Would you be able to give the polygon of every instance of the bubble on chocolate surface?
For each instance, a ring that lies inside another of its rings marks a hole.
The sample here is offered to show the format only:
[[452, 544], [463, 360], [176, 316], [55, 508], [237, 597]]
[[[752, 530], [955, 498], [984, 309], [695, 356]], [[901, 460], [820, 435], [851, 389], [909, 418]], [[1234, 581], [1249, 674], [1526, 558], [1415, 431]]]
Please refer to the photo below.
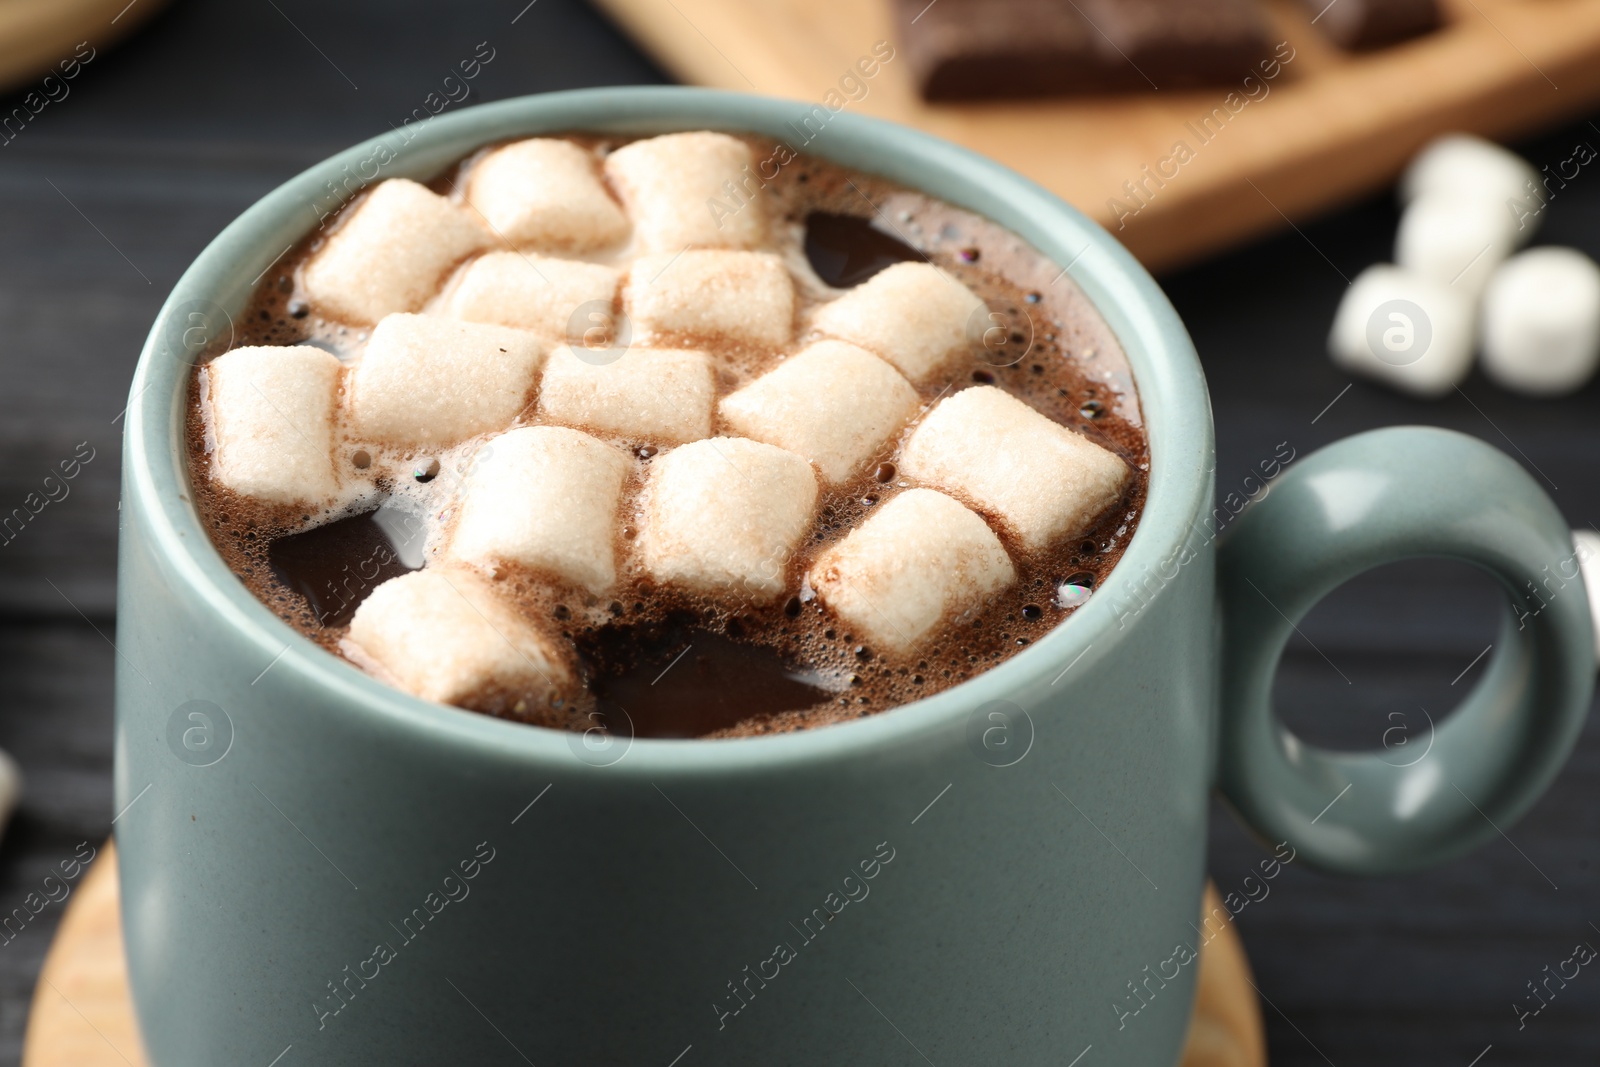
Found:
[[1094, 592], [1095, 576], [1088, 572], [1081, 572], [1071, 576], [1059, 583], [1056, 589], [1056, 605], [1064, 610], [1073, 610], [1088, 601]]

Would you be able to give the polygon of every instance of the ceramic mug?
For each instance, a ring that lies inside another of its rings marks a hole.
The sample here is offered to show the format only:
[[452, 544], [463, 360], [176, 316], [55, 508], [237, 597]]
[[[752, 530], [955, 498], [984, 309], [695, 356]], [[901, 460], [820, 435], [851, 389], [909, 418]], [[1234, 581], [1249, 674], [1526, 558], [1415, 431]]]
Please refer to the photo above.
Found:
[[[1464, 851], [1516, 818], [1548, 784], [1572, 746], [1591, 695], [1594, 643], [1583, 588], [1534, 603], [1526, 596], [1574, 555], [1566, 524], [1542, 491], [1505, 456], [1466, 436], [1412, 427], [1363, 434], [1293, 463], [1215, 545], [1209, 401], [1192, 343], [1156, 284], [1111, 237], [1059, 199], [998, 165], [921, 132], [843, 113], [801, 149], [924, 191], [998, 221], [1065, 265], [1127, 349], [1149, 435], [1151, 466], [1146, 512], [1111, 580], [1050, 635], [977, 679], [865, 720], [782, 736], [720, 741], [613, 741], [537, 728], [420, 701], [381, 684], [303, 638], [252, 596], [213, 549], [188, 496], [182, 412], [193, 353], [223, 332], [275, 257], [314, 227], [330, 203], [373, 177], [429, 178], [484, 143], [567, 129], [639, 134], [712, 127], [795, 141], [801, 104], [679, 87], [554, 93], [473, 108], [353, 148], [285, 183], [230, 225], [183, 276], [156, 323], [134, 379], [126, 432], [119, 582], [116, 778], [123, 911], [132, 989], [145, 1042], [156, 1067], [262, 1064], [532, 1063], [657, 1064], [1067, 1063], [1092, 1047], [1092, 1064], [1171, 1064], [1182, 1046], [1192, 998], [1209, 795], [1216, 786], [1281, 854], [1343, 872], [1376, 873], [1423, 866]], [[1465, 558], [1500, 578], [1515, 606], [1486, 675], [1420, 761], [1320, 751], [1290, 736], [1270, 711], [1270, 679], [1294, 621], [1345, 578], [1412, 554]]]

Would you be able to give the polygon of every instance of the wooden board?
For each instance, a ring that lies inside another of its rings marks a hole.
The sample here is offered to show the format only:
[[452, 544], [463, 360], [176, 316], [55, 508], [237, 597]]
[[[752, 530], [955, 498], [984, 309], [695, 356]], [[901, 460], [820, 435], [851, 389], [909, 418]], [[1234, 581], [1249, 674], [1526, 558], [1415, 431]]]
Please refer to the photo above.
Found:
[[[99, 51], [147, 19], [165, 4], [164, 0], [0, 0], [0, 89], [21, 88], [55, 70], [59, 62], [85, 54], [76, 50], [80, 42], [86, 42]], [[61, 89], [52, 85], [47, 91], [60, 95]]]
[[[48, 956], [34, 997], [22, 1057], [22, 1067], [147, 1067], [128, 995], [126, 965], [121, 935], [115, 846], [109, 840], [74, 894]], [[1265, 1067], [1265, 1042], [1259, 1008], [1252, 990], [1248, 961], [1231, 924], [1201, 950], [1196, 1009], [1182, 1067]], [[1208, 884], [1203, 915], [1222, 905], [1214, 888]]]
[[22, 1058], [23, 1063], [67, 1067], [143, 1067], [147, 1065], [128, 994], [126, 964], [121, 933], [116, 855], [113, 843], [108, 841], [74, 892], [67, 912], [62, 920], [36, 987]]
[[[1089, 99], [930, 106], [917, 97], [901, 55], [868, 82], [867, 96], [846, 109], [907, 123], [965, 145], [1039, 181], [1105, 225], [1153, 270], [1182, 264], [1390, 182], [1417, 148], [1438, 133], [1461, 129], [1504, 140], [1585, 112], [1600, 96], [1600, 0], [1442, 0], [1449, 22], [1442, 31], [1375, 53], [1351, 57], [1324, 41], [1307, 12], [1293, 0], [1272, 0], [1270, 16], [1294, 56], [1271, 82], [1231, 87], [1191, 91], [1155, 91]], [[688, 83], [777, 95], [816, 104], [881, 39], [896, 44], [886, 0], [595, 0], [673, 75]], [[1192, 158], [1179, 164], [1174, 149], [1182, 141]], [[1145, 186], [1137, 198], [1124, 183]]]

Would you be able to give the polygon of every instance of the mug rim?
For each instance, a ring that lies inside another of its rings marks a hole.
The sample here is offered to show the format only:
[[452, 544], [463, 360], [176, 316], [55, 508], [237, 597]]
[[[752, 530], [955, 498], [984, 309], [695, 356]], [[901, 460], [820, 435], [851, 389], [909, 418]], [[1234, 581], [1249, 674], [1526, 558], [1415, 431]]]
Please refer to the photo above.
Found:
[[772, 97], [691, 87], [646, 86], [571, 90], [513, 98], [428, 118], [409, 137], [403, 129], [365, 140], [302, 171], [253, 204], [211, 241], [176, 283], [153, 324], [131, 382], [122, 461], [125, 493], [157, 554], [217, 619], [259, 647], [261, 660], [295, 672], [376, 728], [408, 728], [480, 753], [535, 762], [577, 761], [572, 731], [538, 726], [427, 701], [381, 682], [298, 632], [254, 596], [220, 556], [189, 498], [184, 422], [190, 361], [170, 353], [174, 321], [198, 301], [235, 314], [247, 304], [256, 283], [284, 253], [288, 233], [297, 244], [318, 222], [318, 207], [353, 166], [360, 178], [382, 151], [392, 155], [366, 183], [393, 177], [430, 178], [485, 144], [558, 131], [645, 135], [697, 128], [741, 132], [788, 141], [821, 111], [824, 125], [799, 151], [878, 175], [980, 214], [1008, 228], [1069, 272], [1121, 344], [1131, 370], [1151, 454], [1147, 498], [1135, 534], [1099, 592], [1031, 647], [955, 686], [864, 718], [779, 734], [719, 740], [632, 738], [608, 770], [622, 778], [647, 779], [797, 765], [871, 753], [963, 725], [974, 709], [1011, 694], [1034, 690], [1086, 656], [1091, 668], [1127, 630], [1118, 629], [1112, 583], [1131, 574], [1150, 574], [1179, 555], [1209, 498], [1212, 425], [1209, 396], [1195, 348], [1175, 311], [1152, 277], [1109, 233], [1058, 197], [1006, 167], [940, 138], [885, 120]]

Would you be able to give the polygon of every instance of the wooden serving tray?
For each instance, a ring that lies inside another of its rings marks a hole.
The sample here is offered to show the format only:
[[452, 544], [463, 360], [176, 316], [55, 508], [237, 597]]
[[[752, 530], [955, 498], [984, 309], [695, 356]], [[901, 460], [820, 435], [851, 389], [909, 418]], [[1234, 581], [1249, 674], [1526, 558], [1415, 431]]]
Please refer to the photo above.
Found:
[[[87, 42], [97, 53], [164, 7], [165, 0], [0, 0], [0, 90], [20, 90], [56, 71], [60, 62], [87, 54], [76, 49], [80, 42]], [[60, 86], [49, 86], [41, 94], [55, 93], [62, 100]]]
[[[75, 891], [46, 960], [34, 996], [22, 1057], [22, 1067], [148, 1067], [130, 1002], [120, 922], [116, 852], [109, 840]], [[1201, 949], [1195, 1011], [1181, 1067], [1266, 1067], [1265, 1044], [1261, 1019], [1242, 945], [1231, 923]], [[1203, 915], [1222, 905], [1213, 886], [1207, 886]]]
[[[1271, 0], [1270, 17], [1292, 56], [1273, 80], [1229, 87], [1044, 101], [928, 105], [916, 93], [891, 25], [888, 0], [594, 0], [669, 71], [687, 83], [775, 95], [818, 104], [878, 41], [889, 41], [898, 54], [866, 83], [866, 96], [844, 108], [905, 123], [960, 143], [1038, 180], [1108, 228], [1153, 270], [1179, 265], [1375, 189], [1391, 181], [1418, 147], [1439, 133], [1458, 129], [1505, 139], [1585, 113], [1600, 99], [1600, 0], [1442, 0], [1448, 22], [1442, 30], [1392, 48], [1350, 56], [1324, 40], [1303, 7], [1292, 0]], [[1146, 177], [1146, 168], [1176, 174], [1157, 182]], [[1178, 142], [1190, 149], [1187, 162], [1173, 161]], [[1124, 183], [1144, 184], [1148, 194], [1132, 197]]]

